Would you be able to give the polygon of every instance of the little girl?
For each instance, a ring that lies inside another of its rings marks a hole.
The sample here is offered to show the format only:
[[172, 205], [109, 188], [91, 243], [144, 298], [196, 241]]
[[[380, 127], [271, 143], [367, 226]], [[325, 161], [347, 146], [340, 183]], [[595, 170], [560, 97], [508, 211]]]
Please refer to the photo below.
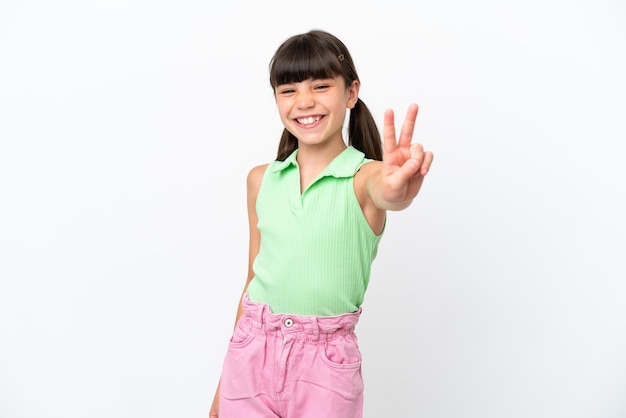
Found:
[[[220, 380], [209, 414], [209, 418], [362, 418], [363, 384], [361, 373], [361, 356], [354, 331], [360, 315], [373, 261], [384, 229], [387, 210], [402, 210], [409, 206], [418, 193], [434, 156], [419, 144], [411, 144], [418, 106], [410, 105], [398, 139], [396, 139], [393, 111], [387, 109], [384, 119], [384, 157], [379, 131], [369, 110], [359, 97], [360, 81], [350, 54], [342, 42], [327, 32], [315, 30], [288, 38], [278, 49], [270, 63], [270, 81], [284, 129], [275, 161], [253, 168], [247, 176], [247, 199], [250, 233], [248, 275], [237, 312], [235, 329], [229, 342]], [[342, 134], [347, 109], [350, 113], [347, 145]]]

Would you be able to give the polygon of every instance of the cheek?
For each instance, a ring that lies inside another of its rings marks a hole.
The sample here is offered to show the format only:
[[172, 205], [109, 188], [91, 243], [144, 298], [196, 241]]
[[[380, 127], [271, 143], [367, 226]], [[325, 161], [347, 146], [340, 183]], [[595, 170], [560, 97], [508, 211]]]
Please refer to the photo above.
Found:
[[285, 100], [277, 100], [276, 103], [277, 108], [278, 112], [279, 113], [281, 118], [284, 118], [288, 116], [291, 107], [290, 106]]
[[290, 121], [289, 115], [288, 111], [279, 108], [278, 110], [280, 118], [283, 123]]

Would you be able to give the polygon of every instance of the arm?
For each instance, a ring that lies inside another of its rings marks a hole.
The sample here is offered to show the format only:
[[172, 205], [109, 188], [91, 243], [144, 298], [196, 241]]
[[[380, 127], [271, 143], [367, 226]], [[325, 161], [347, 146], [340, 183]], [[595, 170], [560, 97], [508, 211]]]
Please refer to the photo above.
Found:
[[[249, 229], [249, 245], [248, 268], [247, 278], [242, 292], [240, 297], [234, 325], [236, 325], [243, 312], [241, 302], [244, 295], [250, 282], [255, 275], [252, 268], [254, 260], [259, 251], [260, 243], [260, 233], [257, 227], [258, 218], [256, 211], [256, 200], [261, 183], [267, 164], [253, 168], [249, 173], [247, 177], [247, 202]], [[218, 384], [211, 407], [209, 414], [209, 418], [219, 418], [219, 395], [220, 385], [218, 381]]]

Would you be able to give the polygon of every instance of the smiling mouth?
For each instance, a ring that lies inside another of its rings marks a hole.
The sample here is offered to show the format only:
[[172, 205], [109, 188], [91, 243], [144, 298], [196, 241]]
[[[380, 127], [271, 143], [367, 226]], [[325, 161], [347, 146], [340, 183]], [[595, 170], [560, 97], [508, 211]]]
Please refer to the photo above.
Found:
[[301, 118], [297, 118], [295, 119], [299, 124], [304, 125], [311, 125], [315, 124], [320, 121], [323, 117], [324, 116], [311, 116], [309, 117]]

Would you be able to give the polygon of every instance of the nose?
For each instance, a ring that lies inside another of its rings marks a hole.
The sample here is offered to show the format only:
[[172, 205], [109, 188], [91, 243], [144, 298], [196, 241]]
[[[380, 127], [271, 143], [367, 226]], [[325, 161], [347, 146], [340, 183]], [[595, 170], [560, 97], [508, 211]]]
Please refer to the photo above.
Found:
[[306, 109], [310, 108], [314, 106], [314, 100], [312, 92], [307, 91], [303, 91], [298, 94], [298, 99], [297, 101], [299, 110], [300, 109]]

